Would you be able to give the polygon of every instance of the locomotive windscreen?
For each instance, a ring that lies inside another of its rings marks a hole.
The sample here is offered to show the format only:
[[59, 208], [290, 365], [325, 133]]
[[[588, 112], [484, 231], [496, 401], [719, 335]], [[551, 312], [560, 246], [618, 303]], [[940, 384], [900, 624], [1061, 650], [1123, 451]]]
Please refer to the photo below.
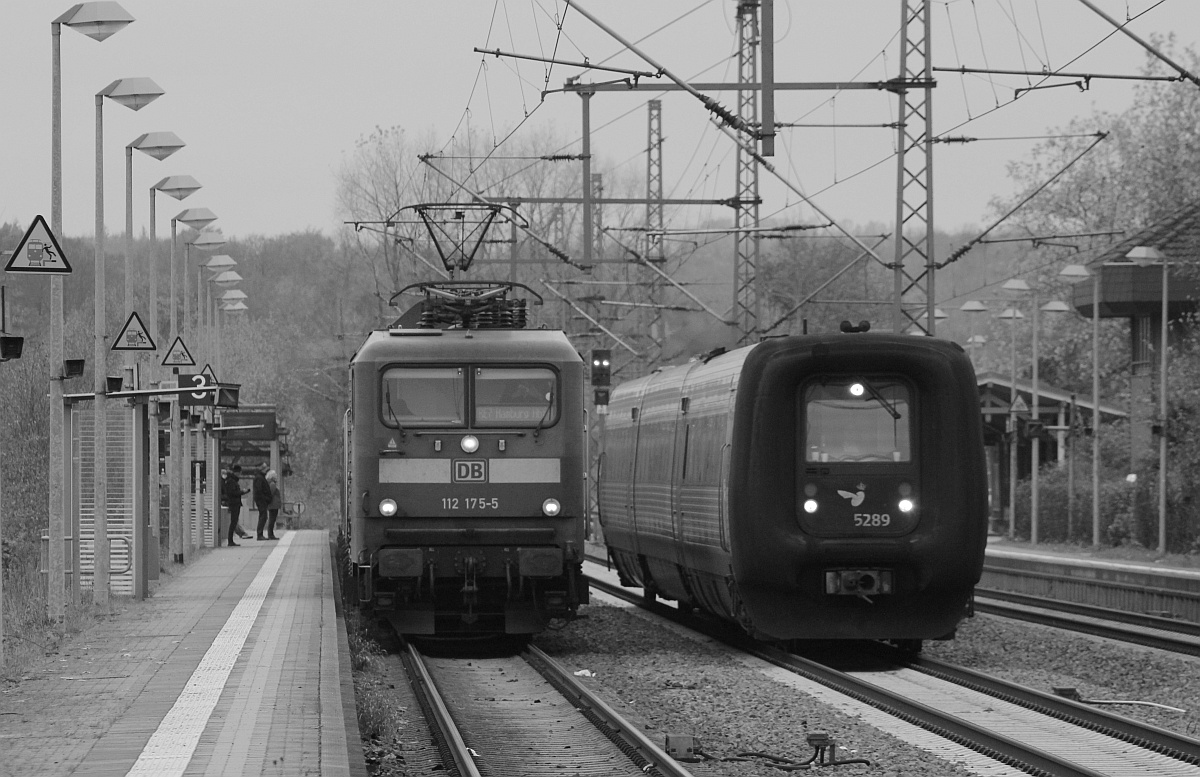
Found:
[[911, 436], [910, 391], [904, 383], [888, 380], [845, 379], [811, 384], [803, 391], [804, 445], [807, 462], [911, 462]]
[[466, 426], [470, 418], [476, 427], [530, 427], [545, 428], [555, 424], [558, 413], [557, 373], [544, 367], [479, 367], [470, 371], [472, 386], [467, 385], [468, 372], [463, 367], [391, 367], [384, 372], [381, 395], [383, 419], [388, 426]]
[[462, 368], [446, 367], [392, 367], [384, 373], [381, 395], [383, 419], [387, 425], [417, 426], [430, 425], [447, 426], [460, 426], [464, 424], [465, 412], [465, 384]]
[[480, 368], [475, 370], [475, 424], [482, 427], [497, 426], [536, 426], [544, 427], [554, 425], [557, 408], [555, 398], [557, 392], [555, 372], [547, 368]]

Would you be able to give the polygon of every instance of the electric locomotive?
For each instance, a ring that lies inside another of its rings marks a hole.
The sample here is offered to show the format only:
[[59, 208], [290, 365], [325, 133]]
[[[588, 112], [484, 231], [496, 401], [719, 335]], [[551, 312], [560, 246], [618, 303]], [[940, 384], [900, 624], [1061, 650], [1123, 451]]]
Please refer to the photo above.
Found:
[[609, 554], [624, 584], [736, 622], [755, 637], [773, 639], [884, 639], [919, 648], [920, 640], [950, 638], [971, 607], [973, 588], [981, 574], [986, 540], [987, 494], [981, 417], [973, 366], [959, 345], [934, 338], [862, 333], [772, 338], [742, 349], [716, 352], [616, 387], [611, 392], [600, 472], [599, 515]]
[[428, 635], [529, 634], [542, 630], [550, 618], [570, 617], [589, 594], [581, 574], [585, 526], [586, 431], [582, 358], [561, 331], [525, 329], [525, 300], [509, 298], [520, 284], [480, 280], [414, 284], [427, 297], [387, 330], [371, 332], [350, 363], [351, 405], [346, 417], [347, 489], [345, 525], [360, 604], [388, 617], [399, 633]]

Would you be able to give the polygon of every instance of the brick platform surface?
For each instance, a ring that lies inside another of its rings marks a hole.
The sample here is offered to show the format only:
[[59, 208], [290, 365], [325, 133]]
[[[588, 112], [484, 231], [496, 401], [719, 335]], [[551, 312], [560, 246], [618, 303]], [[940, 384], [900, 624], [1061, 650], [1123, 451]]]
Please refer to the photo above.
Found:
[[246, 540], [241, 547], [217, 549], [202, 556], [163, 585], [148, 600], [115, 606], [116, 613], [67, 643], [61, 651], [0, 692], [0, 776], [29, 777], [36, 775], [365, 775], [357, 727], [344, 628], [337, 617], [328, 533], [323, 531], [287, 531], [278, 542]]

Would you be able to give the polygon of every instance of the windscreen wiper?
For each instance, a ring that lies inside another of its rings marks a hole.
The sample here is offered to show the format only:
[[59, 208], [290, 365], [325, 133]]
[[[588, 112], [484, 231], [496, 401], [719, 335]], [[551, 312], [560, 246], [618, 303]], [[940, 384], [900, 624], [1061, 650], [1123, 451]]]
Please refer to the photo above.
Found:
[[901, 415], [887, 399], [869, 382], [864, 380], [863, 384], [871, 397], [878, 401], [881, 406], [892, 416], [894, 420], [901, 420]]
[[395, 424], [400, 433], [402, 439], [406, 439], [406, 431], [402, 425], [393, 409], [390, 394], [390, 388], [385, 380], [385, 406], [392, 420]]
[[543, 425], [550, 415], [554, 402], [554, 393], [553, 389], [549, 393], [547, 407], [541, 418], [537, 424], [533, 433], [533, 437], [537, 438]]

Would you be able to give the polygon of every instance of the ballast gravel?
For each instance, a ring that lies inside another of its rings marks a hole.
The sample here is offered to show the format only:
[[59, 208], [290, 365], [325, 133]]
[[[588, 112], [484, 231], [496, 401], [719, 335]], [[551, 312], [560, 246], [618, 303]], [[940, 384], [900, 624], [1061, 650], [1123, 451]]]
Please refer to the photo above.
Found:
[[[953, 777], [980, 773], [907, 742], [750, 668], [716, 645], [688, 638], [623, 607], [594, 604], [581, 609], [582, 618], [536, 637], [535, 643], [578, 676], [621, 713], [639, 722], [647, 736], [662, 747], [668, 734], [692, 735], [710, 760], [685, 764], [695, 775], [780, 775], [769, 757], [802, 763], [814, 754], [806, 736], [823, 731], [837, 743], [837, 759], [868, 759], [871, 765], [851, 764], [820, 768], [822, 774]], [[927, 643], [925, 654], [1047, 691], [1056, 686], [1076, 687], [1084, 698], [1150, 701], [1186, 709], [1185, 714], [1124, 704], [1120, 713], [1195, 737], [1200, 729], [1200, 662], [990, 616], [979, 616], [963, 623], [955, 641]], [[760, 753], [738, 762], [739, 753]]]
[[[581, 618], [537, 636], [533, 642], [574, 673], [620, 713], [637, 721], [647, 736], [662, 748], [669, 733], [693, 736], [711, 760], [684, 764], [697, 777], [779, 775], [786, 772], [769, 766], [769, 756], [800, 763], [814, 754], [806, 739], [810, 733], [825, 732], [837, 743], [837, 759], [868, 759], [871, 765], [851, 764], [819, 768], [819, 774], [952, 777], [981, 773], [891, 734], [766, 675], [706, 639], [695, 640], [632, 609], [596, 603], [580, 609]], [[1200, 739], [1200, 661], [982, 614], [963, 623], [954, 641], [926, 643], [924, 654], [1049, 692], [1055, 687], [1075, 687], [1084, 699], [1151, 702], [1185, 709], [1182, 713], [1151, 706], [1123, 705], [1107, 709]], [[410, 695], [403, 695], [403, 675], [396, 668], [384, 676], [375, 671], [360, 672], [355, 683], [393, 688], [389, 701], [401, 708], [393, 718], [397, 729], [366, 742], [370, 774], [411, 777], [443, 773], [426, 751], [429, 743]], [[719, 760], [738, 757], [738, 753], [759, 753], [745, 761]]]

